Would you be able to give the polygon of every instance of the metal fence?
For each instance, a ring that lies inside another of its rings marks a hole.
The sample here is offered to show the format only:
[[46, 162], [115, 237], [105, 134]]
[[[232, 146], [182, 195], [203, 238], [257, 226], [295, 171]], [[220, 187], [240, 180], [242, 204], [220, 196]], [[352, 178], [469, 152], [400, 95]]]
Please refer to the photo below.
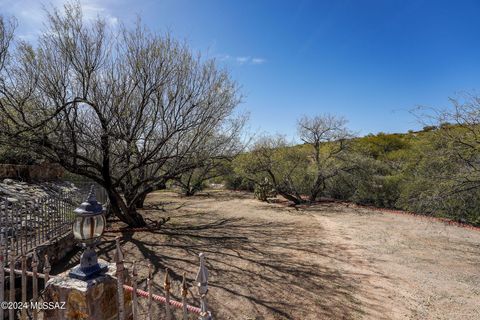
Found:
[[[39, 297], [39, 279], [43, 279], [43, 284], [46, 284], [50, 278], [49, 275], [51, 268], [47, 255], [43, 265], [43, 273], [38, 272], [39, 261], [35, 250], [31, 262], [31, 271], [27, 271], [27, 257], [23, 252], [19, 257], [13, 256], [12, 245], [6, 250], [0, 249], [0, 302], [19, 302], [16, 299], [16, 284], [15, 280], [16, 276], [21, 276], [21, 302], [27, 303], [27, 296], [31, 296], [30, 301], [37, 302]], [[17, 309], [12, 307], [6, 308], [2, 307], [0, 310], [0, 320], [4, 320], [7, 315], [4, 313], [8, 312], [8, 320], [15, 320]], [[28, 310], [28, 318], [37, 320], [39, 311], [35, 308]], [[27, 308], [22, 308], [20, 316], [21, 319], [27, 319]], [[27, 278], [32, 277], [31, 288], [27, 288]], [[6, 279], [6, 273], [8, 273], [8, 285], [5, 289]], [[19, 261], [21, 265], [21, 269], [15, 269]], [[11, 253], [7, 256], [3, 255], [5, 251]], [[0, 247], [5, 245], [0, 241]]]
[[11, 252], [17, 257], [21, 250], [28, 251], [48, 241], [57, 239], [70, 231], [74, 217], [73, 211], [79, 203], [79, 195], [74, 192], [60, 192], [53, 196], [50, 195], [26, 201], [24, 200], [18, 200], [14, 201], [7, 199], [0, 201], [0, 239], [2, 238], [11, 244]]
[[[63, 236], [71, 231], [72, 224], [75, 217], [73, 211], [82, 202], [86, 199], [87, 192], [80, 188], [75, 191], [64, 191], [58, 190], [40, 198], [24, 199], [16, 199], [6, 198], [0, 201], [0, 241], [2, 240], [12, 244], [11, 252], [17, 257], [21, 250], [28, 252], [40, 245], [55, 242]], [[98, 188], [97, 193], [99, 197], [104, 203], [108, 204], [106, 193], [102, 188]]]
[[[138, 289], [137, 263], [133, 263], [130, 277], [129, 272], [125, 267], [124, 256], [120, 246], [119, 238], [117, 238], [115, 255], [117, 286], [117, 302], [118, 320], [124, 320], [128, 317], [125, 307], [125, 291], [132, 294], [131, 309], [132, 320], [140, 320], [139, 309], [139, 299], [146, 298], [147, 320], [158, 319], [158, 315], [153, 314], [152, 309], [153, 303], [159, 303], [163, 305], [165, 319], [170, 320], [174, 319], [174, 309], [181, 310], [183, 320], [188, 320], [190, 314], [198, 315], [200, 320], [211, 320], [212, 316], [207, 306], [208, 278], [208, 272], [206, 267], [204, 254], [199, 254], [200, 264], [194, 284], [197, 289], [201, 304], [200, 308], [187, 303], [188, 286], [184, 272], [181, 290], [182, 301], [177, 301], [170, 298], [171, 292], [171, 283], [168, 269], [165, 270], [164, 286], [165, 296], [154, 294], [152, 290], [153, 284], [152, 267], [149, 263], [149, 269], [147, 281], [147, 291]], [[42, 290], [50, 279], [57, 277], [50, 275], [51, 266], [46, 255], [44, 261], [43, 274], [38, 271], [39, 260], [34, 250], [31, 265], [31, 271], [27, 271], [27, 259], [24, 253], [17, 257], [13, 253], [11, 245], [9, 258], [3, 255], [4, 250], [0, 250], [0, 302], [21, 302], [23, 306], [28, 302], [35, 303], [42, 299]], [[30, 318], [35, 320], [39, 318], [41, 310], [22, 308], [18, 315], [16, 308], [11, 308], [7, 311], [0, 307], [0, 319], [2, 320], [8, 316], [8, 320], [14, 320], [18, 316], [22, 319]], [[16, 275], [21, 277], [20, 299], [16, 299]], [[131, 286], [125, 284], [126, 278], [130, 278]], [[31, 286], [27, 286], [27, 278], [31, 278]], [[39, 279], [43, 279], [41, 290], [39, 286]], [[20, 269], [15, 268], [20, 264]], [[4, 286], [8, 280], [8, 286]]]
[[202, 252], [199, 255], [200, 264], [194, 284], [197, 289], [201, 304], [200, 308], [187, 304], [188, 287], [185, 272], [183, 275], [181, 291], [182, 301], [180, 302], [170, 298], [171, 292], [171, 285], [169, 273], [169, 268], [165, 269], [163, 288], [165, 292], [164, 296], [154, 294], [152, 291], [153, 282], [152, 271], [152, 266], [150, 263], [148, 268], [147, 291], [139, 290], [137, 287], [138, 280], [136, 267], [137, 263], [133, 262], [131, 277], [132, 286], [125, 285], [124, 281], [129, 272], [124, 265], [124, 257], [119, 242], [120, 238], [116, 237], [116, 252], [115, 257], [117, 277], [117, 285], [119, 320], [124, 320], [126, 317], [124, 306], [124, 291], [132, 292], [132, 320], [139, 320], [139, 307], [138, 298], [147, 298], [147, 320], [158, 319], [152, 312], [153, 302], [163, 304], [164, 308], [164, 313], [167, 320], [173, 320], [173, 309], [180, 309], [182, 314], [182, 320], [189, 320], [189, 314], [195, 314], [201, 316], [197, 319], [204, 320], [212, 320], [211, 312], [208, 309], [207, 303], [208, 283], [208, 272], [205, 263], [205, 256]]

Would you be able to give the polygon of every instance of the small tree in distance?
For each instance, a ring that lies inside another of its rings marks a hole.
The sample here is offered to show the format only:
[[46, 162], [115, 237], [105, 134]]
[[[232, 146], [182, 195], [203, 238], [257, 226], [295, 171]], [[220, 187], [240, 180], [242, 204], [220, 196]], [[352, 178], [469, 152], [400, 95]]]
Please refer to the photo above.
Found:
[[247, 115], [241, 115], [236, 118], [224, 122], [224, 127], [221, 133], [214, 133], [205, 143], [202, 148], [193, 153], [189, 162], [196, 164], [175, 178], [175, 184], [181, 188], [183, 194], [187, 196], [192, 196], [196, 193], [204, 188], [206, 182], [212, 179], [227, 175], [230, 171], [230, 162], [244, 150], [244, 143], [241, 135], [245, 124], [248, 119]]
[[356, 166], [345, 159], [348, 143], [348, 139], [353, 138], [353, 133], [346, 128], [347, 119], [327, 114], [313, 117], [309, 117], [305, 116], [298, 120], [297, 126], [300, 139], [307, 145], [311, 147], [314, 170], [314, 180], [309, 193], [309, 197], [310, 201], [315, 201], [325, 187], [328, 180], [336, 176], [343, 171], [352, 171]]
[[264, 136], [257, 140], [250, 152], [239, 156], [235, 161], [235, 166], [237, 173], [255, 183], [257, 187], [267, 188], [271, 188], [288, 200], [296, 204], [304, 202], [302, 196], [308, 189], [311, 184], [311, 176], [309, 172], [310, 161], [308, 155], [303, 148], [289, 144], [283, 136]]
[[348, 140], [354, 136], [346, 127], [346, 119], [328, 115], [312, 117], [303, 117], [298, 122], [298, 133], [304, 145], [293, 145], [287, 142], [283, 136], [268, 136], [258, 139], [250, 152], [239, 157], [236, 162], [237, 173], [255, 182], [257, 186], [268, 187], [267, 182], [279, 194], [296, 205], [306, 201], [304, 195], [308, 196], [308, 201], [315, 201], [326, 187], [328, 181], [341, 173], [350, 172], [357, 169], [357, 164], [351, 160], [356, 158], [347, 155]]

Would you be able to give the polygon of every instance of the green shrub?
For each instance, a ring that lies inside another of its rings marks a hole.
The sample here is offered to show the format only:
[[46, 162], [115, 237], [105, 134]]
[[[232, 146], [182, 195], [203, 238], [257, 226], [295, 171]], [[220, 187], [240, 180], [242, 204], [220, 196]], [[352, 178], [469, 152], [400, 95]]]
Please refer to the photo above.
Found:
[[246, 178], [236, 174], [232, 173], [224, 177], [224, 181], [223, 182], [225, 186], [226, 189], [231, 190], [239, 191], [240, 190], [253, 192], [254, 190], [255, 185], [253, 181], [246, 179]]

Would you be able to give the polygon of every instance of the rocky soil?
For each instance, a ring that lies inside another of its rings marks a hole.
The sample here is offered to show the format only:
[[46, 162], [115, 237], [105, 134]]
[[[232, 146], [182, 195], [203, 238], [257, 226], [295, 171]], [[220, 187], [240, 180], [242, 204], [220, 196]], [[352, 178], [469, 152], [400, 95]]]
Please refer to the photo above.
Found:
[[65, 181], [51, 182], [30, 183], [9, 179], [5, 179], [0, 182], [0, 201], [25, 201], [25, 202], [38, 200], [44, 197], [55, 196], [62, 192], [65, 193], [78, 191], [78, 188], [73, 183]]
[[44, 223], [47, 218], [55, 215], [58, 211], [58, 198], [66, 195], [70, 198], [75, 198], [79, 193], [79, 189], [72, 183], [64, 181], [52, 182], [29, 183], [10, 179], [4, 179], [0, 184], [0, 237], [14, 237], [21, 229], [33, 230], [40, 224]]

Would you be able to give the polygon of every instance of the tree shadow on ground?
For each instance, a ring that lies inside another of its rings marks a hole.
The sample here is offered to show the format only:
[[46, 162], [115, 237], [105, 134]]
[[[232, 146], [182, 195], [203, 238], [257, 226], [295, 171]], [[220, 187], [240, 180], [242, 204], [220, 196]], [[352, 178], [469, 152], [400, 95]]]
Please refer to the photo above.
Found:
[[[241, 218], [214, 218], [210, 215], [193, 224], [187, 221], [171, 226], [167, 225], [161, 232], [138, 234], [124, 234], [122, 242], [128, 252], [136, 251], [153, 265], [155, 274], [161, 278], [165, 268], [169, 268], [171, 277], [179, 283], [184, 271], [188, 276], [189, 283], [193, 281], [198, 263], [197, 255], [201, 252], [207, 254], [207, 266], [209, 270], [211, 291], [209, 297], [212, 306], [223, 306], [216, 313], [218, 318], [252, 313], [259, 317], [271, 315], [276, 319], [305, 319], [309, 318], [348, 319], [362, 315], [365, 308], [360, 308], [361, 303], [354, 295], [361, 280], [370, 275], [337, 270], [336, 264], [355, 262], [356, 257], [343, 254], [342, 248], [333, 246], [311, 238], [293, 226], [276, 222], [256, 222]], [[114, 243], [106, 241], [99, 251], [110, 261], [113, 257]], [[246, 304], [243, 309], [234, 304]], [[157, 285], [156, 290], [162, 291], [161, 285]], [[368, 308], [382, 308], [373, 305]], [[326, 263], [319, 263], [318, 258]]]
[[[363, 259], [346, 250], [342, 246], [323, 241], [321, 235], [324, 230], [320, 228], [303, 228], [286, 222], [249, 219], [242, 217], [224, 217], [218, 213], [186, 210], [185, 205], [176, 204], [177, 210], [168, 210], [173, 220], [157, 232], [123, 233], [121, 242], [127, 264], [138, 263], [140, 280], [146, 278], [148, 261], [154, 266], [154, 292], [163, 294], [162, 286], [165, 267], [169, 269], [174, 283], [172, 294], [174, 299], [181, 299], [179, 287], [184, 271], [189, 283], [193, 283], [198, 267], [198, 253], [206, 253], [210, 280], [209, 303], [217, 319], [351, 319], [365, 316], [365, 310], [373, 310], [382, 314], [381, 298], [371, 296], [360, 301], [358, 297], [361, 282], [369, 278], [371, 274], [345, 270], [339, 267], [346, 264], [360, 265], [366, 263]], [[115, 236], [108, 235], [99, 247], [99, 255], [106, 260], [113, 261], [115, 246]], [[148, 208], [151, 219], [160, 218], [165, 212]], [[199, 305], [196, 292], [191, 287], [189, 296], [192, 304]], [[145, 279], [139, 286], [145, 288]], [[229, 196], [222, 196], [224, 202]]]

